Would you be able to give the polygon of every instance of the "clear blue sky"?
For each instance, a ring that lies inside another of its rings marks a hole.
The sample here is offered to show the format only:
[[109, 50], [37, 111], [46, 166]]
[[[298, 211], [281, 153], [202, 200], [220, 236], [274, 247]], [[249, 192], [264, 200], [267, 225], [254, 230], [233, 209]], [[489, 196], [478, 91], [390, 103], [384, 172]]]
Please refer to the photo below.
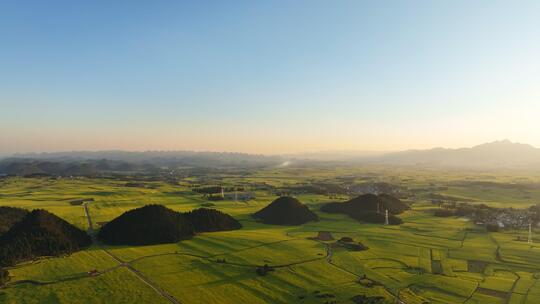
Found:
[[540, 18], [540, 1], [124, 1], [23, 1], [0, 1], [0, 153], [40, 151], [118, 149], [137, 150], [158, 149], [179, 150], [183, 149], [272, 153], [329, 150], [391, 150], [440, 146], [459, 147], [505, 138], [540, 146]]

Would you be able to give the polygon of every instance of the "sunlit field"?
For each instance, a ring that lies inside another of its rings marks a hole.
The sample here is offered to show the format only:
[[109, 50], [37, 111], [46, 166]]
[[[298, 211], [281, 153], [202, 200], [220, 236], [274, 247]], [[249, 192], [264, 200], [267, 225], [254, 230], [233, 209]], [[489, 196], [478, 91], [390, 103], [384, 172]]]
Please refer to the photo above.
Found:
[[[94, 303], [132, 302], [169, 303], [127, 268], [131, 266], [181, 303], [321, 303], [327, 302], [348, 303], [357, 295], [380, 296], [392, 304], [398, 299], [404, 303], [540, 303], [540, 246], [516, 239], [527, 234], [525, 230], [505, 230], [490, 232], [465, 218], [455, 217], [441, 218], [432, 216], [434, 195], [458, 198], [464, 201], [502, 207], [526, 208], [540, 201], [540, 180], [537, 176], [514, 173], [442, 172], [423, 170], [362, 167], [357, 168], [280, 169], [253, 171], [241, 175], [224, 173], [188, 178], [174, 184], [158, 181], [142, 181], [144, 187], [126, 187], [127, 178], [103, 179], [77, 178], [5, 178], [0, 181], [0, 205], [46, 209], [85, 230], [89, 229], [83, 206], [69, 203], [78, 199], [94, 199], [87, 203], [95, 228], [128, 210], [148, 204], [163, 204], [176, 211], [190, 211], [210, 201], [192, 190], [194, 186], [206, 185], [241, 186], [254, 193], [257, 198], [245, 201], [224, 200], [211, 202], [215, 208], [232, 215], [242, 223], [242, 230], [198, 234], [192, 239], [173, 244], [146, 246], [94, 246], [69, 256], [43, 259], [18, 265], [9, 270], [12, 277], [8, 286], [0, 291], [0, 303]], [[249, 216], [277, 197], [276, 190], [263, 189], [262, 184], [279, 187], [316, 182], [340, 183], [338, 177], [351, 177], [355, 182], [382, 181], [402, 186], [413, 209], [400, 215], [405, 224], [394, 226], [360, 223], [344, 215], [329, 214], [318, 211], [322, 203], [348, 199], [308, 193], [295, 196], [319, 215], [320, 220], [299, 226], [275, 226], [258, 223]], [[356, 252], [331, 245], [332, 241], [313, 240], [319, 231], [329, 231], [335, 239], [347, 236], [368, 246], [368, 250]], [[260, 277], [254, 270], [264, 264], [274, 267], [274, 271]], [[122, 261], [115, 260], [102, 249], [107, 250]], [[88, 275], [91, 270], [96, 270], [98, 275]]]

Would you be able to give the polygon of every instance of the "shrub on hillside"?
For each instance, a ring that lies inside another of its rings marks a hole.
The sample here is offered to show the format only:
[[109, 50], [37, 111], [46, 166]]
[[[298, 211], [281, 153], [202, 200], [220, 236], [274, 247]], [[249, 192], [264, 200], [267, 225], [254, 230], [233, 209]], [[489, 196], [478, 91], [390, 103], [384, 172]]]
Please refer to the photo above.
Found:
[[264, 276], [269, 272], [275, 271], [273, 270], [275, 269], [271, 267], [266, 264], [264, 266], [258, 267], [257, 266], [256, 273], [260, 276]]

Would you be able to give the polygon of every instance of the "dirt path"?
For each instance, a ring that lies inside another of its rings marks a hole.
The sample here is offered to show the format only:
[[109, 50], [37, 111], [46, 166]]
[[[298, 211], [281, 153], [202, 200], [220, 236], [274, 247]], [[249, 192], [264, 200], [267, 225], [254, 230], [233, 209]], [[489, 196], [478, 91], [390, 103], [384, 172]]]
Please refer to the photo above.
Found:
[[506, 302], [507, 304], [511, 303], [511, 299], [515, 289], [518, 283], [521, 279], [521, 277], [517, 272], [513, 272], [512, 270], [512, 272], [516, 277], [515, 281], [514, 281], [510, 290], [510, 293], [509, 291], [506, 298]]
[[170, 302], [174, 304], [180, 304], [181, 302], [179, 301], [151, 280], [141, 272], [133, 267], [128, 263], [126, 263], [118, 257], [103, 247], [100, 243], [96, 241], [90, 213], [88, 207], [86, 203], [83, 204], [89, 227], [89, 231], [95, 243], [108, 255], [119, 263], [119, 267], [124, 266], [140, 280], [151, 288], [164, 298]]
[[332, 259], [333, 255], [332, 246], [330, 244], [324, 243], [326, 248], [326, 259], [328, 263], [332, 263]]
[[93, 228], [93, 224], [89, 213], [88, 207], [86, 202], [83, 202], [82, 204], [84, 208], [88, 223], [89, 230], [92, 234], [94, 230]]

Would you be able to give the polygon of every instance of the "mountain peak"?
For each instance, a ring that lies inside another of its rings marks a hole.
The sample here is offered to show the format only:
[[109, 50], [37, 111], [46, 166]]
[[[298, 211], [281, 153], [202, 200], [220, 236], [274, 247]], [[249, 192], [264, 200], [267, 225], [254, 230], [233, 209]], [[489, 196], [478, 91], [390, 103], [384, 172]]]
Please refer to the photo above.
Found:
[[498, 145], [510, 145], [519, 144], [513, 142], [508, 139], [502, 139], [504, 140], [495, 141], [487, 144]]
[[504, 140], [497, 141], [494, 143], [505, 144], [514, 144], [513, 142], [508, 139], [502, 139]]
[[524, 144], [510, 141], [509, 139], [503, 139], [505, 140], [501, 140], [483, 144], [473, 147], [473, 149], [476, 148], [506, 148], [510, 149], [519, 148], [531, 149], [535, 149], [534, 147], [528, 144]]

